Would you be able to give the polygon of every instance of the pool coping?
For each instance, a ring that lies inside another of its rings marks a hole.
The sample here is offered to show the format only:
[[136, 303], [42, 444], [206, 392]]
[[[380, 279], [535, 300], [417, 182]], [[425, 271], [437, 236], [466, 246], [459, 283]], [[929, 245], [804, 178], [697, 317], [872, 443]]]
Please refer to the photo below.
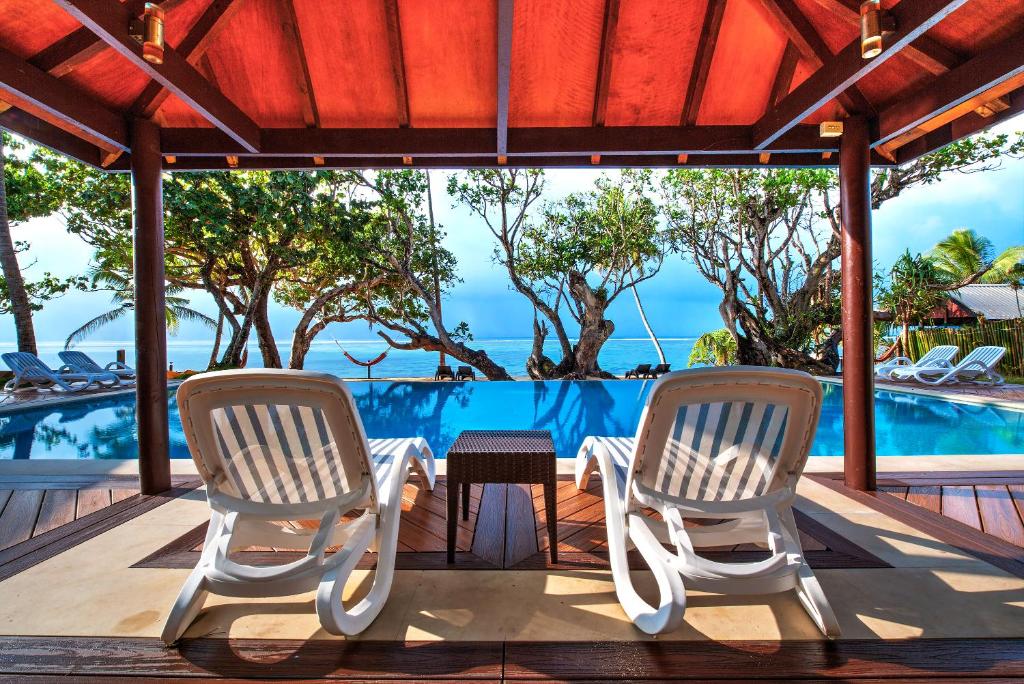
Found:
[[[877, 391], [887, 391], [931, 397], [953, 402], [992, 406], [1019, 412], [1024, 412], [1024, 401], [1007, 400], [980, 395], [952, 393], [918, 386], [886, 383], [881, 385], [876, 383], [873, 388]], [[821, 382], [842, 386], [843, 382], [842, 377], [816, 376], [814, 377]]]
[[[136, 388], [133, 384], [128, 386], [115, 389], [111, 389], [88, 391], [82, 393], [42, 395], [9, 403], [0, 403], [0, 416], [16, 412], [45, 408], [56, 407], [81, 403], [92, 400], [119, 396], [136, 393]], [[167, 385], [170, 390], [181, 384], [182, 380], [169, 380]], [[6, 395], [6, 397], [13, 397], [13, 395]]]

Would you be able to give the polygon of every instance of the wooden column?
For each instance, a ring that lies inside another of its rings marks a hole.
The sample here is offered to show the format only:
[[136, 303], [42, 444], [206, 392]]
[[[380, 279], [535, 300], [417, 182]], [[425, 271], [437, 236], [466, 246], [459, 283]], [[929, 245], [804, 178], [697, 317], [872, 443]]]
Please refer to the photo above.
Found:
[[136, 119], [131, 127], [131, 167], [134, 233], [135, 332], [137, 381], [137, 409], [140, 481], [142, 494], [155, 494], [171, 487], [169, 450], [165, 300], [164, 235], [162, 199], [162, 165], [159, 127], [149, 120]]
[[867, 120], [861, 117], [846, 119], [840, 145], [840, 197], [842, 232], [841, 254], [843, 358], [842, 364], [844, 415], [844, 472], [846, 485], [859, 490], [873, 490], [875, 486], [875, 445], [873, 363], [871, 213], [869, 168], [870, 160], [870, 132]]

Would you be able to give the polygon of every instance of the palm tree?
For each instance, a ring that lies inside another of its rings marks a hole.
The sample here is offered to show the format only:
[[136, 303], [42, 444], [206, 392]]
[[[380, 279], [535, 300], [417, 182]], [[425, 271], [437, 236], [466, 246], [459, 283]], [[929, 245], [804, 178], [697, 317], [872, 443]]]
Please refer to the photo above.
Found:
[[994, 248], [990, 240], [977, 234], [973, 229], [958, 229], [937, 244], [928, 255], [938, 272], [951, 283], [962, 285], [973, 282], [996, 283], [1008, 283], [1012, 278], [1010, 272], [1013, 267], [1024, 260], [1024, 245], [1012, 246], [993, 258]]
[[[114, 308], [90, 320], [72, 332], [65, 341], [65, 350], [86, 338], [104, 326], [122, 318], [134, 309], [134, 284], [129, 276], [120, 272], [104, 268], [93, 268], [90, 272], [90, 278], [94, 288], [111, 290]], [[201, 323], [213, 329], [217, 328], [217, 321], [204, 314], [189, 307], [189, 300], [175, 295], [181, 292], [182, 288], [178, 286], [168, 285], [166, 289], [165, 306], [165, 314], [167, 330], [172, 336], [176, 333], [182, 321], [193, 321]]]
[[656, 350], [659, 359], [659, 363], [663, 364], [667, 363], [666, 358], [660, 343], [648, 320], [637, 290], [635, 282], [631, 288], [641, 320]]

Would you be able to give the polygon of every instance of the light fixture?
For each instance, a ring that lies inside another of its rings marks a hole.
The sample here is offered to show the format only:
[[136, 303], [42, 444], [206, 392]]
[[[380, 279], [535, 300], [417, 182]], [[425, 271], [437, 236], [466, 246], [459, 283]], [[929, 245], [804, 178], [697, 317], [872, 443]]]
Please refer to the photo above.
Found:
[[770, 160], [771, 154], [767, 152], [763, 152], [759, 154], [759, 164], [768, 164]]
[[590, 163], [593, 165], [599, 165], [601, 161], [601, 155], [597, 154], [592, 154], [590, 157]]
[[402, 163], [407, 166], [411, 166], [413, 163], [413, 157], [411, 156], [403, 156], [402, 159]]
[[677, 164], [684, 165], [688, 162], [688, 153], [681, 153], [677, 155]]
[[503, 166], [507, 165], [508, 161], [508, 157], [505, 155], [499, 155], [497, 158], [497, 163], [499, 166]]
[[861, 48], [862, 58], [869, 59], [876, 57], [881, 53], [883, 46], [883, 36], [882, 13], [880, 0], [865, 0], [861, 3], [860, 10], [861, 38]]
[[154, 3], [146, 3], [143, 18], [144, 29], [142, 45], [144, 59], [153, 64], [159, 65], [163, 63], [164, 51], [164, 11]]
[[318, 166], [322, 166], [326, 163], [324, 157], [320, 156], [314, 156], [313, 159], [315, 165]]
[[233, 169], [238, 167], [238, 161], [239, 161], [237, 156], [230, 155], [226, 157], [226, 161], [228, 166]]
[[843, 134], [844, 126], [842, 121], [824, 121], [819, 124], [819, 137], [830, 138], [839, 137]]
[[165, 155], [164, 158], [165, 163], [169, 164], [173, 164], [176, 163], [176, 156], [172, 155]]

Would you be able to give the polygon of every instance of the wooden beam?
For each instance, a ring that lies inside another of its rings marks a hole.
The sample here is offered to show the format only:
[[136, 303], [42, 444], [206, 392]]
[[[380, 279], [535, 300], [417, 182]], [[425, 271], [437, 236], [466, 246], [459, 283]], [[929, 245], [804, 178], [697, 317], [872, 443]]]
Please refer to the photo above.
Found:
[[[761, 4], [779, 22], [790, 41], [795, 45], [804, 59], [811, 63], [814, 68], [819, 68], [835, 57], [813, 25], [802, 12], [793, 0], [761, 0]], [[869, 114], [874, 113], [873, 108], [855, 84], [848, 90], [838, 95], [839, 101], [848, 112]]]
[[135, 42], [129, 34], [130, 12], [116, 0], [54, 0], [63, 8], [151, 78], [159, 82], [214, 125], [230, 136], [252, 153], [259, 149], [259, 127], [239, 108], [211, 84], [181, 55], [171, 47], [165, 47], [163, 64], [155, 65], [143, 59], [141, 45]]
[[969, 0], [918, 0], [913, 3], [901, 3], [889, 10], [896, 23], [896, 30], [887, 36], [882, 52], [875, 58], [867, 60], [862, 58], [859, 38], [854, 40], [838, 54], [799, 86], [774, 108], [761, 117], [755, 126], [755, 144], [758, 149], [763, 149], [785, 132], [802, 121], [899, 52], [915, 39], [965, 4]]
[[696, 124], [705, 87], [707, 82], [724, 13], [726, 0], [709, 0], [706, 10], [695, 56], [693, 67], [691, 72], [680, 122], [680, 126], [692, 126]]
[[8, 108], [0, 113], [0, 127], [50, 149], [93, 167], [99, 167], [101, 152], [99, 148], [70, 133], [17, 108]]
[[[63, 76], [109, 47], [86, 26], [73, 31], [66, 36], [35, 54], [28, 60], [32, 65], [57, 77]], [[144, 11], [146, 0], [126, 0], [125, 9], [133, 16], [140, 17]], [[168, 12], [184, 0], [165, 0], [155, 2]]]
[[[213, 0], [185, 37], [175, 48], [190, 63], [195, 65], [197, 61], [206, 51], [215, 38], [242, 4], [241, 0]], [[130, 110], [133, 115], [145, 118], [151, 118], [170, 94], [159, 81], [152, 80], [132, 104]]]
[[281, 0], [286, 12], [287, 22], [285, 27], [294, 46], [298, 69], [297, 88], [302, 94], [303, 116], [307, 126], [320, 127], [321, 121], [309, 68], [293, 0]]
[[[909, 45], [904, 53], [906, 57], [933, 74], [940, 74], [959, 65], [962, 61], [959, 55], [928, 36], [920, 36]], [[859, 23], [859, 0], [811, 0], [821, 6], [853, 23]]]
[[510, 91], [510, 83], [512, 52], [512, 37], [514, 18], [514, 0], [499, 0], [498, 9], [497, 44], [497, 81], [496, 136], [497, 156], [502, 157], [508, 155], [508, 126]]
[[792, 83], [800, 57], [800, 53], [794, 42], [788, 42], [778, 69], [774, 78], [766, 109], [772, 108], [788, 94], [791, 89]]
[[610, 81], [614, 43], [620, 5], [620, 0], [605, 0], [604, 22], [599, 53], [597, 77], [593, 115], [593, 126], [603, 126], [605, 122]]
[[[645, 155], [693, 153], [726, 154], [755, 151], [751, 126], [733, 126], [545, 127], [508, 129], [508, 156]], [[381, 157], [395, 156], [434, 157], [495, 157], [494, 142], [497, 130], [493, 128], [448, 129], [422, 128], [390, 129], [300, 128], [298, 129], [263, 129], [260, 155], [270, 156]], [[181, 156], [253, 156], [217, 129], [166, 128], [161, 131], [163, 152]], [[765, 151], [780, 153], [839, 151], [837, 138], [820, 138], [816, 125], [800, 125], [777, 140]]]
[[[874, 144], [885, 143], [904, 135], [925, 124], [945, 115], [954, 116], [965, 113], [1022, 85], [1016, 80], [1024, 80], [1024, 30], [997, 44], [953, 70], [934, 78], [898, 100], [895, 104], [878, 115], [878, 134]], [[957, 109], [967, 109], [963, 113]], [[1002, 85], [1003, 91], [997, 90]]]
[[398, 113], [398, 123], [401, 128], [410, 126], [409, 102], [404, 61], [404, 52], [398, 6], [398, 0], [384, 0], [388, 42], [393, 80]]
[[5, 91], [41, 110], [67, 126], [71, 131], [80, 130], [120, 151], [128, 149], [129, 141], [127, 127], [124, 118], [98, 103], [89, 95], [20, 59], [17, 55], [0, 48], [0, 92]]

